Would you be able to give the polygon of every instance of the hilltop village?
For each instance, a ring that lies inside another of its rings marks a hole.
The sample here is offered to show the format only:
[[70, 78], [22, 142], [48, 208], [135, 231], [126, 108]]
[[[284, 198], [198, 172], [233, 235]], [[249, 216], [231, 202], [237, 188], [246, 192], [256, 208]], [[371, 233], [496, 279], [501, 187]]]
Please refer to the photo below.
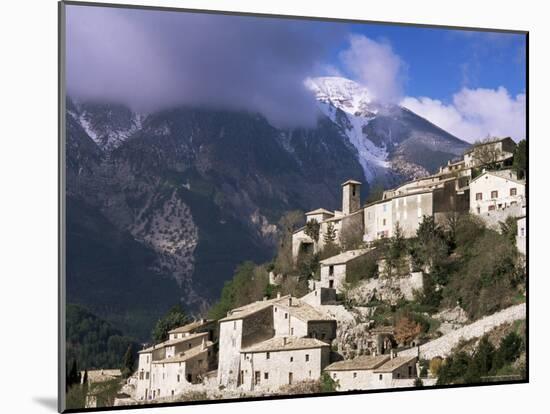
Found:
[[[297, 276], [274, 267], [269, 270], [269, 286], [275, 289], [273, 295], [229, 310], [220, 319], [201, 319], [169, 331], [167, 340], [139, 350], [137, 369], [123, 387], [124, 397], [117, 400], [116, 404], [124, 404], [319, 392], [328, 384], [332, 391], [367, 390], [435, 385], [438, 379], [437, 372], [430, 361], [447, 358], [455, 347], [469, 340], [476, 340], [500, 326], [525, 319], [525, 302], [519, 301], [512, 306], [495, 304], [485, 309], [468, 306], [466, 298], [457, 300], [456, 306], [437, 313], [424, 312], [421, 316], [437, 325], [437, 332], [431, 327], [422, 335], [419, 321], [404, 317], [393, 324], [379, 315], [383, 305], [391, 308], [441, 291], [443, 282], [428, 285], [426, 275], [436, 274], [439, 262], [429, 253], [423, 261], [406, 251], [404, 242], [430, 229], [451, 229], [463, 215], [498, 233], [512, 230], [513, 245], [520, 259], [526, 255], [526, 180], [512, 168], [517, 145], [511, 138], [505, 138], [477, 144], [459, 159], [442, 166], [437, 173], [382, 192], [377, 200], [361, 203], [361, 182], [350, 179], [342, 184], [342, 207], [340, 211], [331, 211], [321, 208], [305, 213], [305, 225], [289, 234], [291, 259], [295, 266], [310, 263], [315, 256], [315, 269], [307, 274], [307, 292], [282, 292], [281, 287]], [[367, 267], [374, 277], [356, 278]], [[452, 258], [465, 254], [458, 248], [451, 254]], [[437, 250], [435, 243], [425, 249]]]

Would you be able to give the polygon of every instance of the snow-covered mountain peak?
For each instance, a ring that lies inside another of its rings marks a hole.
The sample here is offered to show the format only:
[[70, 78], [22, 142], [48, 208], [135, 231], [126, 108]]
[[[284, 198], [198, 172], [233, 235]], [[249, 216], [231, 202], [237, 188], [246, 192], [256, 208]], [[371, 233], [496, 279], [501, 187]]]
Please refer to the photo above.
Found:
[[350, 114], [355, 115], [373, 113], [377, 111], [370, 105], [373, 101], [372, 96], [366, 88], [354, 81], [340, 77], [317, 77], [306, 79], [305, 84], [315, 95], [317, 100], [324, 103], [328, 103], [341, 110]]

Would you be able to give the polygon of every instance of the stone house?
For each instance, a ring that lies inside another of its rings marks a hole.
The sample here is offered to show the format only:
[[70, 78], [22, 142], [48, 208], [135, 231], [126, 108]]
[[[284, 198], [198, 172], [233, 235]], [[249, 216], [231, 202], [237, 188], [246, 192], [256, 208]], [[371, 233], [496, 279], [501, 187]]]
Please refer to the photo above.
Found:
[[[274, 338], [285, 338], [289, 341], [295, 341], [299, 338], [315, 339], [329, 346], [336, 335], [336, 321], [300, 299], [289, 296], [285, 296], [269, 300], [259, 301], [233, 310], [224, 318], [220, 320], [220, 345], [218, 369], [218, 385], [234, 388], [243, 384], [243, 380], [241, 364], [243, 360], [242, 354], [245, 349], [252, 349]], [[272, 371], [274, 377], [279, 374]]]
[[414, 237], [419, 226], [425, 216], [434, 216], [437, 221], [443, 220], [447, 213], [456, 212], [467, 212], [469, 208], [468, 199], [469, 201], [468, 177], [451, 176], [446, 178], [441, 175], [432, 176], [406, 183], [394, 189], [385, 191], [381, 200], [371, 203], [364, 207], [364, 232], [363, 241], [370, 242], [379, 239], [392, 237], [398, 224], [406, 238]]
[[525, 202], [525, 181], [518, 179], [516, 174], [511, 170], [500, 170], [496, 171], [485, 171], [470, 182], [470, 213], [478, 215], [490, 214], [496, 211], [503, 211], [507, 209], [518, 210]]
[[259, 342], [269, 339], [274, 336], [273, 309], [273, 303], [279, 299], [275, 299], [256, 302], [234, 309], [229, 312], [227, 316], [219, 320], [219, 342], [218, 365], [218, 375], [217, 379], [218, 385], [228, 387], [237, 387], [239, 384], [240, 362], [240, 355], [241, 349], [249, 347]]
[[[516, 143], [509, 137], [475, 145], [466, 152], [463, 157], [465, 166], [465, 168], [473, 168], [483, 166], [483, 162], [481, 162], [483, 158], [494, 158], [491, 160], [502, 166], [511, 164], [516, 147]], [[487, 156], [481, 157], [475, 153], [480, 151], [482, 152], [491, 153]]]
[[360, 192], [361, 182], [353, 180], [348, 180], [342, 184], [342, 210], [331, 212], [322, 208], [311, 211], [305, 214], [307, 222], [315, 220], [319, 225], [319, 236], [318, 240], [314, 240], [305, 233], [305, 226], [295, 231], [292, 236], [292, 256], [295, 261], [301, 253], [317, 253], [323, 249], [325, 243], [324, 239], [330, 226], [334, 229], [336, 236], [335, 244], [341, 244], [341, 232], [357, 231], [359, 238], [363, 231], [363, 217], [360, 199]]
[[282, 385], [289, 385], [306, 380], [316, 380], [320, 378], [323, 369], [329, 364], [330, 352], [330, 345], [326, 342], [314, 338], [302, 337], [275, 337], [244, 349], [241, 352], [241, 386], [248, 391], [258, 389], [272, 391], [279, 389]]
[[329, 365], [325, 370], [338, 385], [338, 391], [361, 390], [381, 389], [413, 386], [417, 375], [417, 370], [416, 366], [417, 358], [413, 356], [396, 356], [392, 355], [360, 356], [350, 360], [339, 361]]
[[208, 332], [208, 341], [217, 342], [218, 333], [217, 331], [218, 325], [216, 320], [210, 319], [201, 319], [185, 325], [174, 329], [169, 331], [169, 339], [175, 339], [182, 338], [188, 333], [195, 333]]
[[201, 376], [207, 372], [214, 363], [213, 342], [208, 340], [209, 332], [194, 333], [189, 331], [184, 333], [183, 337], [173, 338], [145, 349], [138, 352], [138, 365], [136, 389], [136, 397], [140, 400], [150, 400], [177, 395], [188, 389], [190, 385], [201, 381]]
[[346, 271], [349, 264], [353, 261], [363, 257], [373, 249], [358, 249], [356, 250], [350, 250], [320, 261], [320, 287], [324, 288], [335, 289], [340, 294], [346, 282]]

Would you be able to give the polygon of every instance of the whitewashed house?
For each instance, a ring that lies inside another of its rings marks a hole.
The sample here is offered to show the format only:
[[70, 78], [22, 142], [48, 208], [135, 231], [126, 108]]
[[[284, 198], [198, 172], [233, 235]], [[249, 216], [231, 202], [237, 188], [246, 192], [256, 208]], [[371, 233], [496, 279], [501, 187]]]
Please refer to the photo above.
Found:
[[[336, 321], [307, 303], [291, 296], [285, 296], [269, 300], [259, 301], [230, 311], [227, 317], [220, 320], [220, 344], [218, 370], [218, 385], [234, 388], [239, 386], [250, 387], [251, 382], [246, 382], [244, 370], [242, 363], [249, 361], [243, 358], [243, 353], [248, 353], [255, 349], [262, 349], [270, 344], [280, 343], [274, 338], [287, 338], [283, 340], [295, 344], [317, 344], [322, 343], [328, 346], [336, 335]], [[273, 379], [284, 376], [288, 379], [288, 372], [281, 374], [274, 365], [270, 370]], [[316, 371], [312, 366], [314, 378], [321, 369], [320, 365]], [[285, 371], [286, 367], [281, 365], [278, 369]], [[316, 364], [322, 359], [311, 360]], [[303, 378], [301, 373], [295, 378]], [[308, 343], [307, 339], [315, 340]], [[261, 345], [268, 340], [267, 345]]]
[[341, 293], [346, 282], [347, 269], [349, 264], [353, 261], [363, 257], [373, 249], [358, 249], [356, 250], [350, 250], [320, 261], [320, 287], [323, 288], [335, 289], [337, 293]]
[[174, 338], [142, 350], [138, 352], [138, 365], [136, 389], [136, 397], [140, 400], [150, 400], [177, 395], [190, 388], [190, 384], [201, 382], [201, 376], [210, 370], [214, 362], [213, 342], [208, 340], [209, 332], [194, 333], [187, 331], [182, 337]]
[[338, 391], [383, 389], [390, 388], [410, 387], [414, 386], [414, 382], [417, 376], [417, 370], [416, 366], [417, 358], [409, 356], [405, 357], [396, 356], [392, 353], [391, 355], [367, 356], [360, 356], [354, 359], [339, 361], [331, 364], [324, 369], [329, 374], [332, 379], [338, 383]]
[[499, 170], [495, 171], [485, 171], [470, 182], [470, 213], [478, 215], [485, 215], [488, 213], [510, 209], [511, 214], [520, 211], [525, 201], [525, 181], [518, 179], [516, 174], [511, 170]]
[[283, 337], [275, 337], [244, 349], [241, 352], [241, 383], [243, 388], [247, 390], [261, 389], [270, 391], [274, 391], [285, 385], [289, 385], [306, 380], [316, 380], [320, 378], [323, 368], [329, 364], [330, 352], [330, 345], [326, 342], [314, 338], [281, 336]]

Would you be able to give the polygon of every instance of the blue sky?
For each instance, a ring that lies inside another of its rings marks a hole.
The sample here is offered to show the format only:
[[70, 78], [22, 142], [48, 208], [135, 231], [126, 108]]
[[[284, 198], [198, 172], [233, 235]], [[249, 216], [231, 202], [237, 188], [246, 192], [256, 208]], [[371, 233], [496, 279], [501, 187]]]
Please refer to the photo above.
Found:
[[518, 34], [479, 32], [369, 23], [362, 24], [304, 20], [144, 10], [70, 5], [67, 9], [67, 86], [69, 94], [78, 99], [99, 99], [117, 101], [145, 113], [176, 105], [197, 105], [260, 112], [274, 125], [279, 127], [314, 126], [318, 115], [313, 95], [304, 86], [305, 78], [334, 74], [352, 79], [367, 88], [374, 100], [405, 106], [456, 136], [470, 142], [488, 136], [512, 136], [516, 141], [525, 137], [525, 36]]
[[[412, 96], [426, 96], [448, 102], [456, 91], [463, 87], [476, 88], [496, 88], [503, 85], [513, 96], [525, 92], [526, 87], [525, 60], [525, 35], [521, 34], [438, 29], [407, 26], [396, 26], [369, 24], [355, 24], [350, 27], [352, 33], [361, 34], [377, 41], [386, 41], [390, 43], [395, 53], [401, 57], [407, 65], [407, 80], [405, 84], [405, 94]], [[332, 62], [336, 66], [340, 66], [336, 55], [339, 49], [335, 49]], [[346, 48], [344, 43], [340, 48]]]

